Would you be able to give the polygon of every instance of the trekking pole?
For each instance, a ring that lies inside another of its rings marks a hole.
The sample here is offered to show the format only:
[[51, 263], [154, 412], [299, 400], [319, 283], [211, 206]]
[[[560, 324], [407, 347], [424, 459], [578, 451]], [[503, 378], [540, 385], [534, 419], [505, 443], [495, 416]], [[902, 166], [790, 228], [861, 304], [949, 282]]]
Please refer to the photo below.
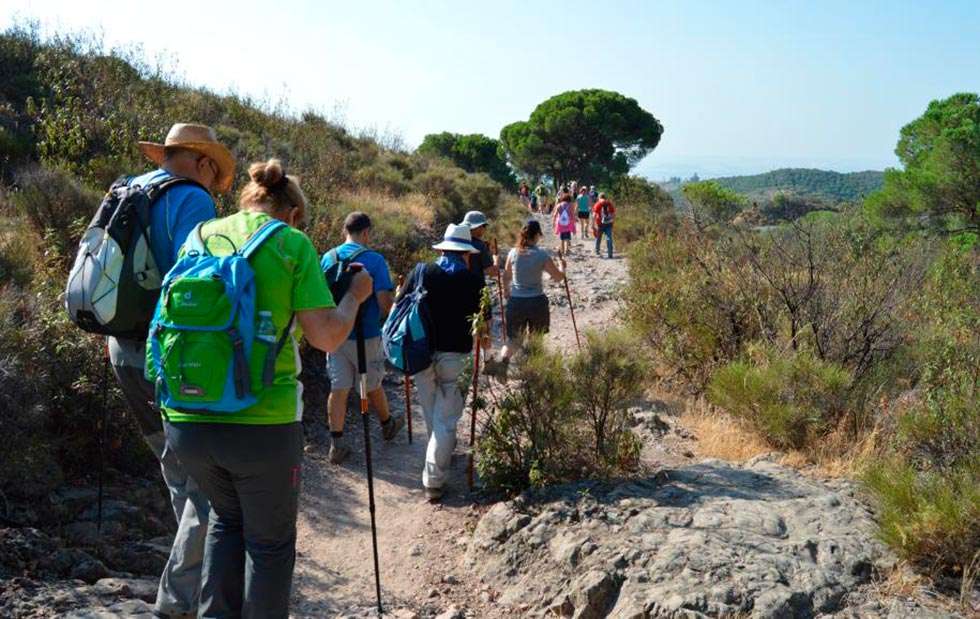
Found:
[[569, 307], [578, 349], [581, 353], [581, 345], [579, 333], [576, 322], [573, 304], [571, 295], [566, 262], [563, 256], [560, 259], [564, 276], [564, 286]]
[[[378, 550], [375, 511], [375, 504], [373, 484], [373, 475], [368, 408], [367, 371], [366, 363], [365, 342], [362, 316], [363, 305], [359, 307], [355, 324], [357, 359], [359, 379], [360, 401], [360, 410], [363, 422], [366, 464], [372, 539], [373, 557], [378, 615], [383, 616], [381, 597]], [[355, 273], [359, 272], [363, 267], [356, 263], [350, 265], [350, 270]]]
[[504, 301], [504, 294], [502, 280], [499, 263], [499, 250], [496, 238], [492, 239], [492, 250], [494, 255], [498, 257], [498, 266], [496, 278], [497, 279], [499, 303], [501, 315], [501, 319], [503, 334], [502, 338], [506, 344], [507, 338], [507, 330], [506, 313]]
[[106, 346], [101, 380], [102, 384], [102, 393], [101, 404], [102, 408], [101, 421], [102, 426], [99, 439], [99, 462], [98, 485], [97, 512], [97, 532], [101, 533], [103, 522], [104, 485], [105, 467], [105, 445], [107, 441], [107, 423], [108, 419], [107, 410], [108, 372], [108, 367], [110, 362], [109, 355], [108, 342]]
[[[404, 354], [405, 360], [404, 388], [405, 394], [404, 396], [405, 400], [408, 444], [412, 444], [413, 437], [412, 424], [411, 395], [411, 376], [408, 374], [407, 349]], [[405, 279], [404, 275], [398, 275], [398, 282], [399, 294], [404, 285]]]
[[474, 484], [474, 462], [473, 447], [475, 443], [476, 419], [478, 404], [478, 385], [481, 350], [480, 336], [478, 333], [474, 339], [475, 346], [474, 359], [472, 378], [471, 419], [471, 429], [469, 445], [470, 449], [468, 465], [468, 488], [472, 491]]

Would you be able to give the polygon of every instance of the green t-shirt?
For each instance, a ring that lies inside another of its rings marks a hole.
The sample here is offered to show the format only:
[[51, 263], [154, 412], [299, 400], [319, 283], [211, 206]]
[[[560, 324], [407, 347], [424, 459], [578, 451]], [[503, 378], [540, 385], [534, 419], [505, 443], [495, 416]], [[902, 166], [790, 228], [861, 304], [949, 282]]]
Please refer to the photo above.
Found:
[[[256, 311], [270, 311], [277, 334], [281, 335], [294, 311], [336, 307], [321, 269], [318, 255], [310, 239], [301, 231], [287, 226], [269, 238], [250, 259], [256, 282]], [[302, 334], [298, 321], [294, 321], [291, 335], [276, 360], [273, 385], [262, 390], [256, 405], [235, 413], [207, 414], [192, 414], [166, 408], [165, 415], [172, 423], [193, 422], [268, 425], [293, 423], [301, 420], [303, 408], [302, 385], [298, 379], [301, 368], [298, 342]], [[227, 217], [206, 222], [201, 231], [210, 251], [216, 255], [231, 254], [229, 240], [238, 248], [271, 217], [263, 213], [240, 212]], [[226, 239], [211, 235], [222, 234]]]

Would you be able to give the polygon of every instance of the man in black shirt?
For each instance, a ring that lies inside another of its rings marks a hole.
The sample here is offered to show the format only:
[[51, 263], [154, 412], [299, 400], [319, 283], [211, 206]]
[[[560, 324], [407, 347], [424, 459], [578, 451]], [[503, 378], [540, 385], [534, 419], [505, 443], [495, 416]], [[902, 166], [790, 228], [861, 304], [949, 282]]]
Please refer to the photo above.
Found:
[[[434, 332], [430, 334], [434, 351], [432, 366], [414, 376], [429, 438], [422, 478], [428, 500], [435, 501], [441, 499], [450, 461], [456, 442], [456, 427], [464, 409], [464, 398], [457, 385], [457, 379], [463, 368], [465, 357], [474, 349], [471, 331], [471, 317], [479, 311], [484, 277], [471, 272], [469, 264], [480, 252], [473, 245], [469, 226], [450, 224], [446, 230], [443, 241], [432, 247], [440, 252], [440, 257], [422, 270], [423, 284], [426, 291], [425, 303], [429, 311]], [[402, 291], [415, 290], [414, 274], [402, 287]]]

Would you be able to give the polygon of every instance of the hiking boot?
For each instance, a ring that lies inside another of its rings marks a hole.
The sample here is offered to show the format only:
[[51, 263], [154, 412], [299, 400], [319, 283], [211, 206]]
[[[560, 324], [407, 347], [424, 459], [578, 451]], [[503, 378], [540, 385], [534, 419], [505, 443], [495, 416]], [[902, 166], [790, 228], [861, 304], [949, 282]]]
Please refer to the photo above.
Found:
[[391, 415], [387, 420], [381, 423], [382, 431], [382, 436], [385, 441], [390, 441], [394, 439], [405, 424], [405, 419], [402, 415], [397, 416]]
[[435, 488], [425, 487], [426, 499], [431, 503], [435, 503], [442, 499], [443, 492], [442, 488]]
[[350, 448], [347, 443], [343, 438], [335, 438], [331, 437], [331, 442], [328, 455], [329, 461], [333, 464], [339, 464], [343, 462], [351, 452]]

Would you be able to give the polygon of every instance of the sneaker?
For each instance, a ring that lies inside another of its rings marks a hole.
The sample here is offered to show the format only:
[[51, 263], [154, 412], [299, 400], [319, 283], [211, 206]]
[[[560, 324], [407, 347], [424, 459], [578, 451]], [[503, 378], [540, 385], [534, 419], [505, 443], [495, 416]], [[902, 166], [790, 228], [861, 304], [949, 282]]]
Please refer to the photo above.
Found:
[[442, 498], [443, 492], [442, 488], [435, 488], [425, 487], [426, 499], [431, 503], [437, 502]]
[[335, 438], [331, 437], [331, 442], [328, 455], [329, 461], [334, 464], [339, 464], [343, 462], [350, 453], [350, 448], [343, 438]]
[[402, 415], [397, 416], [391, 415], [386, 421], [381, 423], [382, 429], [382, 436], [385, 441], [390, 441], [394, 439], [405, 424], [405, 419]]

